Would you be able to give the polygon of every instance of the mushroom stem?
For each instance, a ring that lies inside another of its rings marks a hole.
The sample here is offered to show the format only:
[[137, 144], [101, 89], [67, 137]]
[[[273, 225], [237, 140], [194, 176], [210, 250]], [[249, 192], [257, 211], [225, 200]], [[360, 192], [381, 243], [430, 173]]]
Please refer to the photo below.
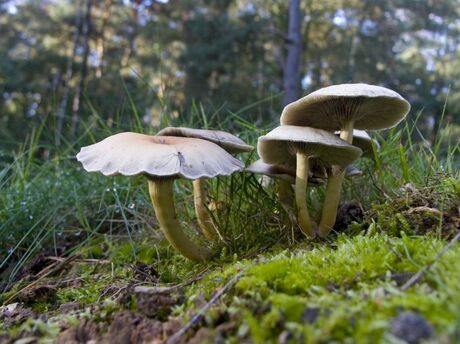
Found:
[[336, 220], [337, 210], [339, 205], [341, 193], [341, 187], [344, 176], [344, 172], [340, 172], [336, 175], [331, 175], [328, 179], [326, 190], [326, 194], [323, 206], [321, 220], [318, 233], [320, 237], [326, 237], [331, 230], [334, 225]]
[[307, 185], [308, 181], [309, 161], [308, 162], [309, 157], [302, 152], [298, 151], [296, 154], [296, 173], [295, 192], [296, 202], [298, 214], [298, 219], [299, 225], [303, 233], [310, 238], [314, 238], [315, 234], [315, 229], [310, 218], [307, 205]]
[[[345, 168], [343, 171], [339, 171], [334, 165], [332, 168], [333, 171], [332, 176], [329, 176], [326, 190], [325, 198], [323, 206], [321, 219], [318, 232], [320, 237], [326, 237], [333, 227], [336, 220], [337, 212], [340, 201], [342, 184], [345, 174]], [[350, 120], [340, 131], [340, 138], [351, 144], [353, 140], [353, 132], [354, 122]]]
[[296, 219], [295, 212], [293, 206], [294, 202], [293, 191], [291, 185], [288, 181], [282, 179], [278, 179], [278, 186], [277, 191], [279, 200], [281, 205], [287, 214], [292, 225], [296, 223]]
[[346, 141], [351, 144], [352, 144], [353, 139], [353, 135], [354, 123], [355, 122], [351, 121], [347, 123], [346, 124], [343, 128], [340, 129], [340, 138], [345, 141]]
[[172, 188], [174, 180], [172, 179], [160, 179], [155, 180], [149, 179], [148, 181], [150, 197], [161, 229], [167, 239], [178, 252], [190, 259], [198, 262], [207, 260], [212, 256], [212, 252], [208, 248], [197, 245], [186, 236], [182, 229], [177, 217], [175, 209]]
[[206, 182], [205, 178], [200, 178], [193, 181], [194, 201], [195, 210], [197, 218], [198, 223], [204, 235], [207, 239], [212, 240], [216, 238], [216, 233], [212, 219], [210, 215], [209, 210], [206, 205], [207, 201], [207, 194], [205, 186]]

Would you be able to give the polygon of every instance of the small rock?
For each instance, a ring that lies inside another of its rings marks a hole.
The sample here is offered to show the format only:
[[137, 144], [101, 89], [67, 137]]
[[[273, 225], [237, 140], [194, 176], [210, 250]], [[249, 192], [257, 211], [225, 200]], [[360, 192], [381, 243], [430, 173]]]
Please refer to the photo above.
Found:
[[12, 325], [16, 324], [21, 323], [26, 320], [35, 316], [35, 315], [31, 309], [25, 307], [20, 303], [14, 303], [4, 306], [0, 307], [0, 321], [4, 322], [5, 325]]
[[278, 343], [281, 344], [287, 344], [293, 340], [294, 338], [294, 337], [291, 331], [286, 330], [282, 332], [281, 332], [279, 336], [278, 337]]
[[87, 319], [82, 319], [79, 324], [68, 329], [64, 331], [60, 334], [56, 340], [56, 344], [67, 344], [90, 343], [97, 343], [99, 340], [99, 333], [97, 325], [94, 321]]
[[411, 344], [415, 344], [419, 343], [424, 339], [428, 339], [434, 336], [434, 330], [432, 327], [421, 315], [414, 312], [403, 312], [393, 319], [390, 325], [390, 332], [395, 336], [406, 341], [407, 343]]
[[316, 321], [319, 315], [320, 311], [320, 309], [315, 307], [307, 307], [302, 314], [301, 319], [302, 322], [305, 322], [309, 324], [314, 324]]
[[69, 302], [67, 303], [61, 304], [59, 307], [59, 311], [62, 313], [68, 313], [79, 309], [80, 307], [80, 305], [78, 303], [74, 302]]

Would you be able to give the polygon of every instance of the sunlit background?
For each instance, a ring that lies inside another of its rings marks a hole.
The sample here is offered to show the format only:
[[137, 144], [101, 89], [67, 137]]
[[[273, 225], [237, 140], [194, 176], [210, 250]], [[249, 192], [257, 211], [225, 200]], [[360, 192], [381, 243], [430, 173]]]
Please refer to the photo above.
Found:
[[[95, 113], [110, 126], [123, 126], [123, 120], [136, 111], [146, 127], [160, 127], [166, 118], [187, 118], [195, 108], [205, 115], [241, 111], [242, 117], [260, 126], [275, 123], [282, 108], [283, 82], [288, 36], [288, 1], [234, 0], [211, 1], [165, 0], [161, 1], [95, 0], [18, 0], [0, 1], [0, 144], [7, 149], [25, 140], [33, 127], [46, 122], [46, 134], [40, 139], [55, 147], [78, 136]], [[460, 37], [460, 0], [408, 0], [328, 0], [320, 1], [306, 0], [301, 2], [301, 56], [298, 82], [302, 95], [332, 83], [363, 82], [386, 86], [399, 92], [412, 103], [411, 120], [420, 115], [419, 126], [428, 143], [432, 140], [446, 104], [444, 120], [458, 123], [460, 116], [460, 53], [458, 49]]]

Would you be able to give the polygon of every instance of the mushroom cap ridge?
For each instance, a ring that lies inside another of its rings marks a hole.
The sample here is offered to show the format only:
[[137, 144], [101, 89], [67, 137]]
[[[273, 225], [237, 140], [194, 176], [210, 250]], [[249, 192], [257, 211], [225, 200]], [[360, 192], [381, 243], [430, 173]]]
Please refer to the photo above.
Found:
[[152, 177], [183, 177], [189, 179], [195, 179], [205, 177], [211, 178], [220, 175], [229, 175], [244, 168], [243, 163], [233, 157], [223, 149], [214, 143], [204, 140], [192, 138], [160, 136], [152, 136], [129, 132], [125, 132], [111, 136], [99, 142], [81, 149], [77, 156], [77, 160], [83, 164], [84, 169], [90, 172], [98, 171], [106, 175], [125, 175], [130, 176], [140, 174], [146, 174]]
[[345, 84], [335, 85], [319, 89], [298, 100], [287, 105], [283, 110], [280, 120], [282, 125], [289, 125], [308, 126], [331, 131], [340, 129], [346, 123], [353, 120], [355, 129], [381, 130], [392, 127], [398, 124], [410, 110], [410, 104], [400, 95], [396, 92], [383, 87], [360, 83], [356, 84]]
[[296, 152], [301, 146], [303, 150], [311, 152], [313, 157], [323, 162], [327, 165], [333, 165], [346, 166], [359, 157], [362, 153], [361, 149], [349, 144], [328, 131], [306, 127], [284, 125], [276, 128], [264, 136], [259, 137], [258, 142], [258, 153], [264, 162], [271, 164], [287, 166], [296, 166]]
[[227, 132], [218, 130], [196, 129], [192, 128], [178, 127], [166, 127], [158, 132], [156, 135], [159, 136], [173, 136], [184, 137], [197, 138], [207, 140], [212, 142], [220, 146], [228, 152], [232, 154], [251, 151], [254, 147], [246, 143], [242, 140], [236, 136]]

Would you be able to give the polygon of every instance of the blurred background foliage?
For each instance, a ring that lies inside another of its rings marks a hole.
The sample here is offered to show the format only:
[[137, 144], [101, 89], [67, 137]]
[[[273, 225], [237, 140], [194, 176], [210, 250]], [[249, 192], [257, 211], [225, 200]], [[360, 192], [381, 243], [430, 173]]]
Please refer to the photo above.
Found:
[[[123, 118], [129, 118], [135, 111], [146, 128], [155, 128], [175, 118], [187, 120], [196, 107], [204, 114], [239, 112], [244, 119], [259, 126], [277, 123], [282, 108], [286, 59], [291, 42], [288, 29], [290, 19], [289, 4], [297, 1], [225, 0], [13, 0], [0, 2], [0, 141], [2, 146], [9, 149], [24, 141], [34, 127], [46, 122], [41, 140], [50, 147], [58, 147], [77, 138], [90, 122], [103, 120], [105, 126], [123, 126]], [[336, 83], [363, 82], [386, 86], [399, 92], [411, 102], [413, 119], [421, 111], [421, 129], [428, 141], [433, 140], [447, 98], [445, 120], [458, 123], [460, 116], [460, 0], [303, 0], [295, 9], [301, 38], [299, 67], [293, 83], [299, 87], [299, 95]]]

